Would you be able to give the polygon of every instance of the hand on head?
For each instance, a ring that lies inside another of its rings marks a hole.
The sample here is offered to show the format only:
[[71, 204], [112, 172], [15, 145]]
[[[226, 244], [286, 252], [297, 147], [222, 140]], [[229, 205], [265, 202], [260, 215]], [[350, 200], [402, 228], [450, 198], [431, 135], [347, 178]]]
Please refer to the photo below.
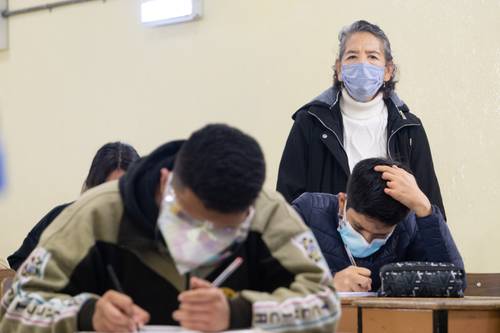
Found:
[[387, 195], [400, 202], [410, 209], [414, 211], [418, 217], [424, 217], [430, 215], [432, 211], [432, 207], [430, 202], [426, 195], [421, 191], [413, 175], [412, 175], [403, 169], [396, 166], [379, 165], [374, 168], [375, 171], [382, 173], [382, 179], [387, 181], [384, 191]]

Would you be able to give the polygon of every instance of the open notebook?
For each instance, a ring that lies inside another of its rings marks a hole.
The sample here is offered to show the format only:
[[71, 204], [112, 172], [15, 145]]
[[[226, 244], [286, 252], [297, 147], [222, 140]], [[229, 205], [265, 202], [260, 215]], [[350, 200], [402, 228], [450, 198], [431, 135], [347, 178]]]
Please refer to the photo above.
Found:
[[[200, 333], [197, 331], [193, 331], [184, 329], [180, 327], [174, 326], [146, 326], [142, 328], [140, 332], [147, 332], [145, 333], [153, 332], [157, 333], [166, 332], [173, 332], [194, 333]], [[249, 333], [254, 333], [261, 332], [263, 331], [253, 330], [233, 330], [231, 331], [224, 331], [226, 332], [230, 332]]]

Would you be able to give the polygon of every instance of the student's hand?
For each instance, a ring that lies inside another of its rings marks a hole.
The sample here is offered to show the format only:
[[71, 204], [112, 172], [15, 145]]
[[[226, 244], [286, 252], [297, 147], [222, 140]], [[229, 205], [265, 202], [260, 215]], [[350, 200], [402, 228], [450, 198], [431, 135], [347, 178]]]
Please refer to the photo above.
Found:
[[337, 291], [348, 292], [363, 292], [371, 290], [371, 283], [372, 281], [370, 277], [371, 273], [369, 269], [361, 267], [354, 266], [350, 266], [336, 273], [333, 278], [333, 285]]
[[384, 191], [387, 194], [407, 207], [415, 212], [418, 217], [426, 217], [432, 213], [432, 207], [430, 202], [426, 195], [419, 188], [414, 176], [407, 172], [403, 169], [395, 166], [378, 165], [374, 170], [382, 173], [382, 179], [387, 180], [387, 186]]
[[132, 299], [128, 296], [112, 290], [105, 293], [96, 303], [92, 321], [94, 330], [100, 332], [135, 332], [137, 327], [142, 327], [149, 321], [150, 317], [148, 313], [133, 303]]
[[181, 326], [188, 329], [206, 332], [221, 331], [229, 328], [230, 312], [228, 301], [221, 289], [213, 287], [208, 281], [193, 277], [190, 282], [191, 284], [191, 289], [183, 292], [179, 295], [180, 307], [173, 314], [173, 318], [180, 322]]

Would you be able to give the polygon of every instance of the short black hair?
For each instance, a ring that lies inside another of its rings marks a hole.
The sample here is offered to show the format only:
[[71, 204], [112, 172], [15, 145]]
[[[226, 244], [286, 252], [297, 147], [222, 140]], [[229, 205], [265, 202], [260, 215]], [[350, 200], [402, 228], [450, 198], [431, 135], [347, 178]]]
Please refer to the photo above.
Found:
[[111, 173], [116, 170], [121, 170], [126, 171], [132, 163], [139, 159], [140, 157], [136, 150], [129, 144], [121, 142], [111, 142], [102, 146], [96, 153], [94, 157], [87, 177], [84, 183], [83, 190], [84, 191], [104, 183]]
[[352, 208], [357, 212], [379, 221], [387, 225], [395, 225], [404, 219], [409, 212], [409, 208], [385, 193], [386, 181], [382, 179], [382, 174], [374, 170], [374, 167], [378, 165], [386, 165], [390, 166], [395, 165], [411, 173], [411, 172], [404, 164], [386, 159], [376, 158], [371, 158], [360, 161], [356, 164], [349, 179], [347, 186], [347, 208]]
[[265, 179], [265, 162], [263, 152], [255, 139], [239, 130], [224, 124], [210, 124], [194, 132], [183, 145], [176, 158], [174, 170], [175, 178], [179, 185], [189, 188], [202, 202], [206, 208], [223, 213], [231, 213], [244, 211], [254, 202], [261, 190]]

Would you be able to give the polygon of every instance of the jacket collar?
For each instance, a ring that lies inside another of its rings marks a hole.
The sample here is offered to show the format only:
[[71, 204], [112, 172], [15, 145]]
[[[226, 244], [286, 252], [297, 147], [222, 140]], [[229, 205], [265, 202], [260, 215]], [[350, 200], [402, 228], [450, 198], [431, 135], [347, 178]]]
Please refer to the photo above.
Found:
[[[331, 110], [339, 101], [341, 91], [338, 87], [332, 86], [313, 99], [310, 103], [306, 104], [307, 105], [315, 102], [320, 103], [327, 104]], [[405, 104], [393, 90], [390, 96], [385, 100], [390, 100], [394, 105], [397, 108], [402, 112], [406, 113], [409, 112], [409, 108]]]
[[[299, 109], [291, 118], [295, 119], [297, 113], [303, 109], [307, 109], [309, 113], [315, 116], [325, 127], [334, 132], [339, 138], [343, 145], [343, 125], [339, 104], [341, 92], [337, 87], [332, 86], [308, 103]], [[399, 97], [394, 91], [390, 96], [384, 99], [388, 109], [388, 134], [404, 126], [421, 125], [417, 118], [409, 112], [409, 108]]]

